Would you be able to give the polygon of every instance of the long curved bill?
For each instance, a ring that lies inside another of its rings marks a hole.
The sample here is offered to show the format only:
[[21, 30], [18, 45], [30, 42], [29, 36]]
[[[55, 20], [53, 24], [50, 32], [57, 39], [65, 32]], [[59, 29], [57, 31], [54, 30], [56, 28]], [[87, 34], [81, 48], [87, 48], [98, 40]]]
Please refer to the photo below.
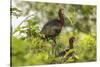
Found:
[[73, 23], [70, 17], [66, 16], [65, 17], [66, 21], [68, 18], [68, 20], [71, 24], [72, 26], [73, 24]]

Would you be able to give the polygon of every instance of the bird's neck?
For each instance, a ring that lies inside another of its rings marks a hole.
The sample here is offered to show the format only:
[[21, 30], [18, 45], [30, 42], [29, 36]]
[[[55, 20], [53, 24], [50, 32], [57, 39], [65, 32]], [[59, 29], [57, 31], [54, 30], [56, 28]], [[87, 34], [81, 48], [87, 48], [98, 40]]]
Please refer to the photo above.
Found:
[[59, 17], [61, 25], [64, 25], [64, 16], [61, 14], [59, 14]]
[[70, 47], [69, 45], [70, 49], [73, 49], [73, 42], [71, 42], [69, 43]]

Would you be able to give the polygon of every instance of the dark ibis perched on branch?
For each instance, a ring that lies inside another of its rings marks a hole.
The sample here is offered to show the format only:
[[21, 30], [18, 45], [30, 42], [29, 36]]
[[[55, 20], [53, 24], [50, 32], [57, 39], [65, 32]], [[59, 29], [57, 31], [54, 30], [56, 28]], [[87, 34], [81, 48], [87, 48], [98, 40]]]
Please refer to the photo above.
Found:
[[[56, 41], [55, 38], [61, 31], [64, 24], [64, 9], [62, 8], [60, 8], [58, 12], [59, 18], [58, 19], [54, 19], [47, 22], [43, 27], [41, 31], [42, 34], [44, 34], [44, 38], [48, 39], [49, 38], [53, 40], [56, 45]], [[55, 46], [54, 44], [53, 46]]]
[[69, 48], [64, 50], [65, 51], [60, 51], [62, 52], [58, 53], [58, 57], [63, 57], [65, 59], [62, 61], [66, 62], [66, 60], [68, 60], [71, 56], [74, 60], [74, 62], [80, 58], [76, 55], [76, 54], [74, 50], [74, 46], [73, 45], [76, 39], [74, 38], [76, 37], [70, 37], [69, 40]]
[[75, 41], [75, 37], [71, 37], [70, 39], [69, 37], [69, 48], [65, 49], [65, 50], [60, 52], [59, 55], [60, 56], [64, 56], [66, 53], [67, 52], [72, 49], [73, 49], [73, 45]]

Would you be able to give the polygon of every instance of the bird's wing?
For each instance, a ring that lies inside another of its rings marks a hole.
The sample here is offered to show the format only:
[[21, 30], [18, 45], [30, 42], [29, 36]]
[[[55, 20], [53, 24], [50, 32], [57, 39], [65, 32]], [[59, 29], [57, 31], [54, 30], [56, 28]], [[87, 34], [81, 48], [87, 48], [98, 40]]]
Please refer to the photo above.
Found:
[[44, 26], [41, 32], [46, 35], [55, 35], [61, 31], [61, 27], [58, 21], [59, 20], [53, 20], [51, 21], [50, 21], [46, 24]]

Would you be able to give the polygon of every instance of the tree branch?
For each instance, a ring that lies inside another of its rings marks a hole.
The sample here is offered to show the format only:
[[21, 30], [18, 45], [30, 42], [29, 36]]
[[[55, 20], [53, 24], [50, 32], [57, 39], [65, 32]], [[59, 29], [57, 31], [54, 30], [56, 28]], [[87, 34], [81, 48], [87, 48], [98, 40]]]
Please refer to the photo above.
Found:
[[16, 27], [14, 32], [11, 34], [15, 34], [17, 28], [19, 28], [23, 23], [24, 22], [30, 17], [36, 15], [36, 13], [32, 14], [28, 16]]

